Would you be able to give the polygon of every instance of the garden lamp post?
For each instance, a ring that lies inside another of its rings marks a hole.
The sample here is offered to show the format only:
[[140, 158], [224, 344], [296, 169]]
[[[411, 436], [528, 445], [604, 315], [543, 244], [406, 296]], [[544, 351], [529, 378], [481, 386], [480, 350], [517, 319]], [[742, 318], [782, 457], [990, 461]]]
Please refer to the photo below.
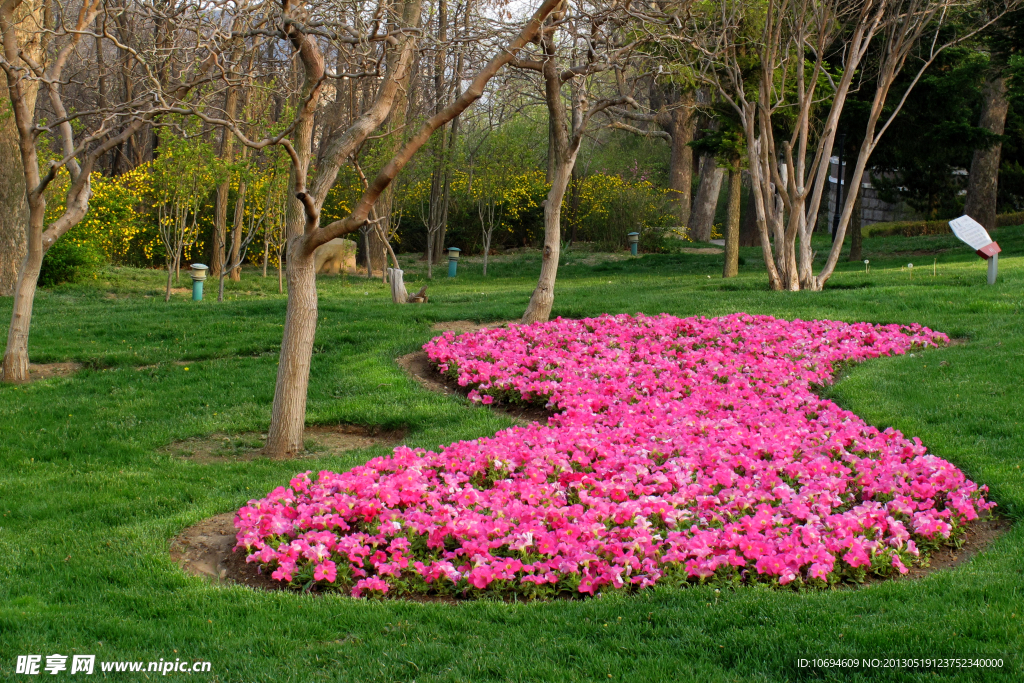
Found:
[[639, 232], [631, 232], [627, 234], [630, 250], [632, 256], [636, 256], [638, 252], [638, 248]]
[[448, 277], [452, 278], [456, 277], [458, 260], [459, 260], [460, 249], [456, 247], [450, 247], [448, 250], [449, 261], [448, 268]]
[[196, 263], [191, 265], [191, 276], [193, 283], [193, 292], [192, 301], [201, 301], [203, 297], [203, 284], [207, 276], [208, 266], [202, 264]]

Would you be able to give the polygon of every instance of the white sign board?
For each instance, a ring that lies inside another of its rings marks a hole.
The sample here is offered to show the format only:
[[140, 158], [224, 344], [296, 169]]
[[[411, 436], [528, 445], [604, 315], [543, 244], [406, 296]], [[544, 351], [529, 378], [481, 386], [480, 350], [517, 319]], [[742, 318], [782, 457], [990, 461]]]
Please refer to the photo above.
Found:
[[964, 215], [949, 222], [950, 227], [955, 235], [962, 241], [973, 249], [977, 251], [982, 249], [993, 242], [991, 238], [983, 226], [968, 215]]

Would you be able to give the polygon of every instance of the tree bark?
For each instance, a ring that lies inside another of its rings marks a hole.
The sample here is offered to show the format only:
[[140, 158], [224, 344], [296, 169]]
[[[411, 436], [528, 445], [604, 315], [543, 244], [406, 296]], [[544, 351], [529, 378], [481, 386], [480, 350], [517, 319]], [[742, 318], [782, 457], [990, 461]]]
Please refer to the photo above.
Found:
[[15, 288], [12, 315], [6, 343], [6, 350], [0, 369], [0, 379], [7, 383], [19, 383], [28, 381], [29, 360], [28, 353], [28, 343], [35, 293], [44, 252], [41, 244], [28, 250]]
[[[24, 173], [21, 167], [19, 150], [18, 133], [8, 108], [4, 107], [0, 117], [0, 296], [11, 296], [15, 291], [18, 273], [27, 252], [26, 230], [27, 210]], [[0, 79], [7, 80], [0, 71]]]
[[758, 245], [758, 230], [756, 212], [752, 188], [750, 188], [750, 175], [748, 171], [743, 171], [741, 175], [742, 181], [741, 186], [746, 185], [750, 190], [747, 202], [741, 213], [741, 223], [739, 245], [743, 247], [753, 247]]
[[[970, 169], [965, 207], [965, 213], [983, 225], [987, 230], [992, 231], [997, 227], [997, 208], [998, 174], [1001, 161], [1001, 143], [997, 142], [989, 147], [975, 151]], [[1001, 75], [986, 83], [983, 92], [984, 100], [979, 126], [996, 135], [1003, 135], [1008, 110], [1007, 89], [1007, 79]]]
[[706, 242], [710, 240], [724, 172], [712, 156], [706, 156], [701, 167], [700, 181], [687, 233], [694, 242]]
[[742, 187], [741, 174], [739, 167], [739, 159], [735, 159], [729, 170], [728, 191], [728, 213], [726, 222], [723, 277], [728, 278], [738, 276], [738, 269], [740, 230], [741, 185]]
[[315, 337], [318, 305], [313, 254], [304, 254], [300, 244], [301, 236], [289, 241], [287, 265], [288, 295], [284, 336], [280, 353], [275, 396], [272, 409], [273, 418], [265, 447], [267, 453], [276, 458], [301, 453], [304, 449], [304, 431], [310, 366]]
[[690, 89], [681, 99], [672, 113], [672, 121], [671, 132], [672, 136], [669, 175], [669, 189], [672, 200], [676, 205], [681, 225], [688, 226], [691, 217], [693, 162], [693, 150], [689, 143], [693, 142], [695, 123], [693, 115], [694, 105], [694, 93]]
[[[0, 108], [0, 296], [11, 296], [15, 291], [18, 279], [18, 272], [27, 254], [26, 226], [28, 221], [28, 206], [26, 198], [25, 177], [21, 162], [18, 129], [11, 111], [9, 100], [5, 98]], [[42, 32], [35, 29], [44, 25], [44, 1], [36, 0], [32, 2], [23, 2], [15, 12], [17, 42], [28, 56], [39, 62], [44, 46]], [[34, 112], [38, 91], [38, 81], [26, 80], [21, 83], [23, 97], [29, 112]], [[8, 90], [7, 76], [0, 70], [0, 86], [5, 94]]]
[[863, 183], [859, 183], [857, 190], [857, 194], [853, 209], [853, 213], [850, 219], [850, 225], [849, 229], [851, 236], [850, 242], [851, 246], [848, 261], [859, 261], [863, 259], [862, 248], [862, 243], [863, 239], [862, 230], [862, 211]]

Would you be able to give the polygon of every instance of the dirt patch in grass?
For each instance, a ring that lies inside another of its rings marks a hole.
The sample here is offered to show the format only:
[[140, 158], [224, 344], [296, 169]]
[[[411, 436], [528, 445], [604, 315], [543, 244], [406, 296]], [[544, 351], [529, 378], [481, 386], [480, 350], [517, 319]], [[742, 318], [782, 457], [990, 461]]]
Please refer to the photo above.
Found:
[[[400, 357], [396, 361], [404, 370], [423, 386], [429, 390], [448, 395], [460, 394], [464, 395], [468, 394], [468, 390], [455, 382], [443, 376], [433, 368], [425, 351], [420, 351]], [[548, 410], [533, 406], [516, 406], [493, 404], [489, 408], [495, 411], [509, 416], [521, 423], [538, 422], [546, 425], [551, 414]]]
[[682, 248], [678, 250], [682, 253], [691, 254], [719, 254], [723, 253], [723, 249], [711, 247], [703, 247], [701, 248]]
[[82, 369], [83, 365], [73, 362], [58, 362], [60, 363], [38, 364], [29, 364], [29, 382], [57, 377], [64, 377], [72, 375]]
[[567, 265], [581, 265], [592, 266], [604, 263], [618, 262], [633, 258], [635, 258], [628, 252], [623, 254], [605, 253], [594, 253], [578, 260], [570, 260], [571, 254], [566, 255]]
[[[262, 451], [267, 435], [263, 433], [250, 432], [239, 434], [216, 433], [175, 442], [161, 449], [161, 451], [200, 464], [243, 462], [265, 457]], [[405, 430], [387, 430], [359, 425], [343, 425], [308, 426], [304, 433], [305, 449], [303, 453], [293, 456], [293, 459], [317, 458], [379, 445], [396, 446], [405, 436]]]
[[431, 325], [431, 330], [439, 332], [453, 331], [459, 334], [487, 329], [506, 327], [510, 324], [519, 321], [504, 321], [485, 323], [478, 323], [468, 320], [454, 320], [437, 322]]
[[236, 530], [233, 522], [235, 515], [234, 511], [206, 519], [186, 529], [170, 542], [170, 556], [186, 573], [224, 584], [240, 584], [264, 590], [283, 590], [286, 585], [261, 572], [257, 564], [245, 562], [245, 551], [233, 552], [236, 541]]

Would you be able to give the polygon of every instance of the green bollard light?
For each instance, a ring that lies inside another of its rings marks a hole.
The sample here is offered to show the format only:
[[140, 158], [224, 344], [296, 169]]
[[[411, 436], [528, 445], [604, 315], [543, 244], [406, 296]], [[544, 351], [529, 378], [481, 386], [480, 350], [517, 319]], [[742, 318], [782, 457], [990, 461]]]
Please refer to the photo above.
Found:
[[448, 249], [449, 257], [448, 277], [452, 278], [456, 277], [458, 260], [459, 259], [460, 249], [456, 247], [451, 247]]
[[203, 297], [203, 284], [207, 276], [208, 266], [196, 263], [191, 265], [191, 276], [193, 283], [193, 292], [192, 301], [202, 301]]
[[638, 252], [638, 246], [639, 232], [630, 232], [627, 236], [632, 257], [633, 256], [637, 256]]

